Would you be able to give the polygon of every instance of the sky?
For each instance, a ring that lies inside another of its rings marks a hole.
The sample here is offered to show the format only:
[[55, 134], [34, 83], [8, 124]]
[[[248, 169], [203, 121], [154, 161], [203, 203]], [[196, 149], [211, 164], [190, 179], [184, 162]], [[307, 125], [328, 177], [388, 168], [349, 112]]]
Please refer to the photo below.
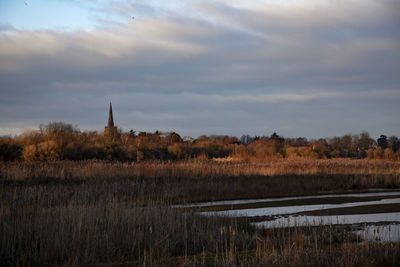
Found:
[[24, 131], [52, 121], [61, 121], [75, 125], [80, 129], [102, 131], [107, 122], [109, 102], [113, 104], [115, 124], [124, 130], [178, 132], [181, 136], [220, 135], [240, 136], [244, 134], [257, 135], [270, 135], [274, 132], [286, 137], [320, 138], [356, 134], [366, 131], [376, 138], [381, 134], [400, 136], [400, 0], [255, 0], [251, 1], [227, 0], [148, 0], [144, 1], [104, 0], [0, 0], [0, 135], [17, 135]]

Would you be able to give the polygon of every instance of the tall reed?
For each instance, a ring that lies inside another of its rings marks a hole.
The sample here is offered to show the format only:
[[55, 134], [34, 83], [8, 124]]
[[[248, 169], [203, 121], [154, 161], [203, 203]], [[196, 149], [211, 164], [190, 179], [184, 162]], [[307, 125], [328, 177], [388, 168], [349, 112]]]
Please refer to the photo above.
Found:
[[[304, 174], [302, 168], [312, 162], [273, 162], [266, 164], [217, 163], [209, 161], [183, 162], [112, 163], [102, 162], [65, 162], [30, 164], [0, 164], [0, 266], [72, 266], [76, 265], [185, 266], [199, 266], [212, 265], [221, 266], [300, 265], [362, 265], [369, 266], [396, 265], [400, 260], [400, 243], [378, 244], [362, 243], [348, 229], [327, 226], [264, 230], [254, 228], [244, 220], [232, 218], [206, 217], [172, 208], [170, 204], [213, 199], [240, 198], [274, 195], [317, 193], [323, 190], [365, 188], [379, 186], [398, 187], [399, 180], [398, 166], [385, 162], [371, 162], [369, 168], [364, 162], [316, 161], [319, 171], [325, 166], [339, 164], [340, 173], [325, 172]], [[264, 174], [265, 169], [275, 169], [275, 174]], [[354, 170], [364, 165], [368, 170]], [[293, 166], [289, 171], [281, 166]], [[351, 174], [342, 174], [343, 169]]]

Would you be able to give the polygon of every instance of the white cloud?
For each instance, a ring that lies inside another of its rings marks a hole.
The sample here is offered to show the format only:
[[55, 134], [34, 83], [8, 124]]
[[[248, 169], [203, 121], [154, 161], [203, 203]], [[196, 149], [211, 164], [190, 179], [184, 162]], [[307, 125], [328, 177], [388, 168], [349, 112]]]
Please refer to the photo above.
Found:
[[65, 49], [66, 45], [62, 38], [53, 32], [49, 31], [34, 32], [24, 31], [17, 31], [19, 32], [1, 33], [0, 36], [0, 56], [5, 55], [9, 56], [24, 57], [32, 55], [39, 54], [53, 55]]

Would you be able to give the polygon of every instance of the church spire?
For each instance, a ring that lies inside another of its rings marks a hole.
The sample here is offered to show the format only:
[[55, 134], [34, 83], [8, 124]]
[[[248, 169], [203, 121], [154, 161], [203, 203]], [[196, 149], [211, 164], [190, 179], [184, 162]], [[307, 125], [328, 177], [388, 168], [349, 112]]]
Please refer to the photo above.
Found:
[[108, 127], [110, 128], [114, 127], [113, 115], [112, 110], [112, 105], [110, 101], [109, 115], [108, 122]]
[[106, 137], [111, 141], [117, 141], [119, 137], [119, 135], [118, 130], [116, 126], [114, 126], [113, 114], [112, 109], [112, 105], [110, 101], [109, 113], [108, 124], [105, 128], [104, 133], [105, 137]]

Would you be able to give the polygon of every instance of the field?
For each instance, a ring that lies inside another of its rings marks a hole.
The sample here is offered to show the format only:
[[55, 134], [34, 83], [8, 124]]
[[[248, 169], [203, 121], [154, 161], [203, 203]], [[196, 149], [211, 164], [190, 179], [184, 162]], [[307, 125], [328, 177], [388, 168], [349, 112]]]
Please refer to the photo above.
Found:
[[364, 242], [346, 226], [314, 226], [268, 229], [255, 228], [244, 218], [212, 216], [202, 216], [190, 209], [177, 209], [174, 205], [201, 201], [315, 195], [330, 192], [360, 192], [375, 188], [394, 190], [400, 188], [400, 162], [377, 160], [359, 160], [338, 159], [334, 160], [280, 160], [262, 163], [221, 162], [196, 160], [172, 162], [117, 163], [92, 161], [84, 162], [67, 161], [50, 163], [12, 163], [0, 165], [0, 264], [4, 266], [35, 266], [80, 265], [103, 266], [117, 265], [174, 266], [196, 266], [215, 265], [222, 266], [301, 265], [396, 266], [400, 261], [400, 243]]

